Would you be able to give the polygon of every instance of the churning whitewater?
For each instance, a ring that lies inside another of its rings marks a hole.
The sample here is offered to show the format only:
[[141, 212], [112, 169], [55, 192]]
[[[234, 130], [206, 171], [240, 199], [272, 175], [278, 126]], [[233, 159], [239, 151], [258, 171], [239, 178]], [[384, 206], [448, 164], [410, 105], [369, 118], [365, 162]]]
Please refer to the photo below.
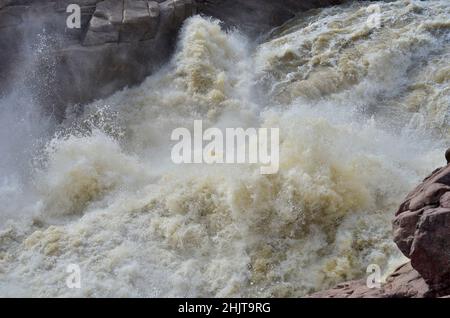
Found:
[[[35, 151], [27, 189], [17, 200], [17, 211], [0, 215], [0, 296], [163, 297], [298, 297], [352, 279], [364, 277], [369, 264], [378, 264], [385, 276], [404, 260], [391, 238], [391, 219], [400, 199], [433, 168], [443, 164], [442, 155], [449, 139], [450, 73], [450, 13], [447, 1], [399, 1], [380, 4], [381, 26], [368, 27], [367, 3], [357, 3], [310, 11], [301, 14], [254, 44], [236, 30], [223, 30], [219, 22], [198, 15], [187, 20], [180, 35], [176, 52], [170, 63], [136, 87], [123, 90], [106, 99], [85, 105], [81, 116], [71, 116], [77, 109], [68, 110], [67, 119], [43, 148]], [[192, 127], [194, 120], [201, 120], [208, 127], [275, 127], [280, 129], [280, 168], [276, 175], [260, 175], [258, 165], [174, 165], [171, 161], [171, 131], [178, 127]], [[69, 289], [66, 284], [69, 264], [79, 265], [81, 272], [81, 288]], [[12, 209], [11, 192], [20, 192], [11, 185], [0, 187], [0, 207]]]

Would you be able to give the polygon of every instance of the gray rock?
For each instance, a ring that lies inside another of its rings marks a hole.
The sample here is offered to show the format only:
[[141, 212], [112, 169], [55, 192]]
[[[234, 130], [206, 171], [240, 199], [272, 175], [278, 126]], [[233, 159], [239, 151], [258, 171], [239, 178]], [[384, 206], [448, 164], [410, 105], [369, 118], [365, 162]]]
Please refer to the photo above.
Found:
[[[285, 21], [301, 10], [340, 2], [340, 0], [304, 1], [283, 0], [105, 0], [0, 0], [0, 95], [5, 94], [14, 89], [14, 81], [11, 80], [28, 59], [28, 54], [43, 29], [52, 42], [52, 52], [47, 52], [48, 56], [37, 59], [41, 65], [34, 65], [36, 81], [44, 77], [49, 78], [50, 82], [38, 89], [36, 100], [51, 110], [61, 120], [64, 116], [66, 106], [72, 104], [82, 104], [97, 98], [102, 98], [125, 86], [137, 84], [167, 60], [175, 46], [176, 35], [185, 19], [197, 13], [212, 16], [223, 20], [225, 26], [237, 26], [252, 36], [256, 36]], [[66, 28], [67, 4], [79, 4], [81, 8], [81, 29]], [[53, 80], [48, 76], [50, 68]]]
[[156, 35], [159, 18], [159, 8], [155, 9], [158, 5], [158, 3], [153, 3], [153, 17], [150, 16], [149, 4], [147, 0], [124, 0], [124, 8], [122, 25], [120, 35], [120, 40], [123, 42], [128, 42], [141, 41], [145, 39], [150, 39]]
[[201, 0], [197, 0], [198, 6], [198, 10], [203, 13], [221, 20], [227, 27], [237, 27], [251, 37], [256, 38], [271, 30], [274, 27], [282, 24], [293, 17], [299, 12], [319, 7], [343, 3], [343, 0], [316, 0], [312, 1], [306, 0], [301, 1], [291, 0]]
[[149, 22], [148, 30], [146, 32], [143, 37], [143, 40], [146, 40], [155, 38], [158, 31], [159, 24], [160, 20], [160, 7], [158, 2], [154, 1], [147, 1], [148, 8], [150, 21]]
[[95, 11], [90, 21], [86, 35], [83, 42], [83, 45], [88, 46], [95, 45], [99, 45], [107, 43], [119, 43], [119, 37], [120, 25], [122, 24], [123, 12], [123, 2], [115, 0], [105, 0], [97, 4]]
[[12, 0], [0, 0], [0, 9], [4, 7], [5, 7], [11, 3], [12, 3]]
[[23, 14], [25, 9], [26, 11], [26, 7], [22, 6], [14, 6], [10, 7], [7, 7], [3, 8], [0, 12], [0, 29], [5, 28], [13, 28], [19, 26], [23, 23]]

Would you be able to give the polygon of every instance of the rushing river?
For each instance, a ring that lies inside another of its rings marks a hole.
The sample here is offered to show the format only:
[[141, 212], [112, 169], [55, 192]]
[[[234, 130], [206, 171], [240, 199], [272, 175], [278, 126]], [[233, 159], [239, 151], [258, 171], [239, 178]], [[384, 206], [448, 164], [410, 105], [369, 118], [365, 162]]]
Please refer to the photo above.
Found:
[[[150, 297], [247, 296], [296, 297], [333, 286], [339, 282], [364, 277], [368, 264], [377, 264], [386, 275], [405, 261], [392, 240], [391, 220], [399, 203], [409, 190], [435, 168], [444, 164], [443, 154], [450, 140], [450, 6], [448, 1], [399, 1], [374, 3], [380, 7], [380, 25], [372, 25], [366, 3], [357, 3], [310, 11], [302, 14], [253, 43], [237, 30], [223, 30], [218, 21], [196, 16], [186, 21], [171, 61], [137, 87], [125, 89], [106, 99], [73, 110], [50, 137], [45, 129], [52, 123], [39, 121], [31, 113], [10, 105], [21, 105], [26, 96], [17, 91], [2, 99], [1, 136], [2, 154], [0, 169], [0, 296], [125, 296]], [[263, 176], [255, 165], [174, 165], [171, 161], [171, 131], [177, 127], [191, 127], [197, 118], [209, 127], [278, 127], [280, 131], [280, 168], [277, 174]], [[66, 285], [68, 264], [76, 264], [81, 269], [81, 289], [69, 289]]]

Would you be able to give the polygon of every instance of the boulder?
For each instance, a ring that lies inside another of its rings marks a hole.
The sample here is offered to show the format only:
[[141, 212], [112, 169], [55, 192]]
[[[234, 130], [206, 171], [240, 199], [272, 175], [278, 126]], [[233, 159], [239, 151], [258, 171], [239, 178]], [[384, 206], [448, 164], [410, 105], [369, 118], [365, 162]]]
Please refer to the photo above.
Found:
[[405, 256], [411, 259], [412, 266], [418, 271], [436, 295], [448, 294], [450, 290], [450, 165], [436, 170], [408, 195], [401, 205], [393, 221], [394, 241]]

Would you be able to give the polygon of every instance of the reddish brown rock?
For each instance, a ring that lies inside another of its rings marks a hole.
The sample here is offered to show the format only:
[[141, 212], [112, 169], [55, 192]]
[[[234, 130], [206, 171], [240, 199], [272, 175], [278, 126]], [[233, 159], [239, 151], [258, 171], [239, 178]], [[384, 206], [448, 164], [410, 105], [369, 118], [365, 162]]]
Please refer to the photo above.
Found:
[[438, 292], [445, 292], [450, 290], [450, 208], [440, 208], [426, 210], [418, 223], [418, 227], [415, 233], [414, 240], [410, 252], [411, 261], [414, 268], [422, 275], [432, 288]]
[[423, 213], [424, 209], [416, 211], [407, 211], [401, 214], [394, 219], [394, 235], [395, 241], [400, 250], [405, 254], [409, 255], [410, 250], [413, 242], [416, 230], [417, 224], [421, 217]]
[[436, 170], [408, 195], [400, 207], [393, 222], [394, 234], [394, 240], [404, 255], [411, 259], [411, 264], [420, 274], [428, 284], [435, 295], [446, 295], [450, 290], [450, 165]]
[[381, 286], [381, 288], [368, 288], [365, 279], [348, 282], [337, 285], [335, 288], [310, 295], [309, 298], [420, 298], [433, 296], [433, 294], [424, 280], [417, 271], [413, 269], [410, 263], [401, 266], [392, 274], [386, 279], [386, 283]]
[[[450, 163], [447, 166], [436, 170], [411, 192], [401, 204], [393, 219], [394, 240], [404, 255], [411, 259], [411, 262], [400, 267], [391, 275], [387, 279], [381, 288], [368, 288], [365, 279], [342, 283], [332, 289], [316, 293], [310, 296], [316, 298], [400, 298], [449, 297], [450, 291]], [[447, 162], [450, 158], [450, 149], [446, 154]]]

